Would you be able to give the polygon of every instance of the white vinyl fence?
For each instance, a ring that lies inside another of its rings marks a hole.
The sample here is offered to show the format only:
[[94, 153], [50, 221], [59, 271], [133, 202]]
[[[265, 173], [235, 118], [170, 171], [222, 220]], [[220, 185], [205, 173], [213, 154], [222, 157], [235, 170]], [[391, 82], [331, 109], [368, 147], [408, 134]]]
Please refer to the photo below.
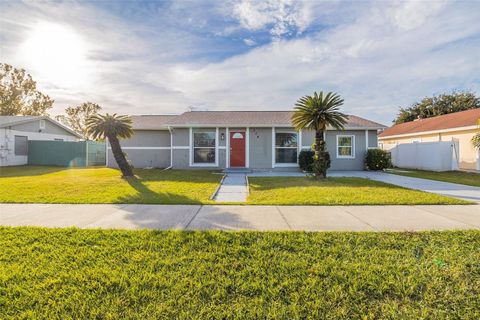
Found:
[[437, 171], [443, 171], [458, 170], [459, 148], [458, 141], [452, 140], [453, 141], [430, 142], [419, 142], [399, 144], [380, 144], [381, 148], [391, 152], [393, 166], [404, 168]]

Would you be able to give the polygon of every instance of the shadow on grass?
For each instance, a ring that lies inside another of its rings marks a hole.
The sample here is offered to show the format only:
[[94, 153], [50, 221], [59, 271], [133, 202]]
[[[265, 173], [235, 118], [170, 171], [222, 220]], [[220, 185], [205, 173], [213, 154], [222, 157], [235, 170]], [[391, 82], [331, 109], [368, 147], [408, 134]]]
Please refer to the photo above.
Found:
[[152, 169], [135, 169], [134, 172], [139, 179], [143, 181], [172, 181], [177, 182], [200, 183], [213, 183], [220, 182], [222, 176], [221, 172], [210, 171], [204, 170], [174, 170]]
[[142, 179], [138, 179], [137, 177], [124, 178], [124, 180], [133, 188], [138, 192], [134, 195], [123, 196], [119, 197], [116, 202], [118, 203], [133, 204], [202, 204], [199, 200], [190, 198], [183, 195], [176, 194], [167, 192], [157, 192], [153, 191], [143, 184]]
[[23, 166], [16, 166], [0, 167], [0, 178], [13, 177], [36, 176], [59, 172], [70, 169], [65, 167], [43, 166], [33, 166], [25, 165]]

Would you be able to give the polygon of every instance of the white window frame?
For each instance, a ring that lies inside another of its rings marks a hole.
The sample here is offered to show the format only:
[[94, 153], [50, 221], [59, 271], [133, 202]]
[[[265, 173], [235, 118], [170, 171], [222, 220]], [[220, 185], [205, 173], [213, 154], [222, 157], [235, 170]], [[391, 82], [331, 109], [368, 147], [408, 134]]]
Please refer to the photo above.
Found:
[[40, 120], [39, 121], [39, 128], [40, 130], [44, 130], [46, 127], [46, 120], [42, 119]]
[[[272, 150], [273, 154], [272, 157], [272, 161], [274, 165], [274, 167], [298, 167], [298, 158], [300, 150], [301, 137], [300, 133], [292, 129], [278, 129], [273, 128], [272, 133]], [[276, 153], [277, 149], [297, 149], [297, 159], [295, 163], [277, 163], [276, 160]], [[296, 134], [297, 138], [297, 146], [295, 147], [277, 147], [276, 144], [276, 134], [279, 133], [292, 133]]]
[[[214, 132], [215, 132], [215, 146], [213, 147], [215, 152], [215, 162], [209, 163], [195, 163], [194, 160], [194, 148], [195, 150], [194, 141], [194, 133], [200, 133], [213, 132], [212, 128], [195, 128], [196, 130], [190, 127], [189, 141], [190, 157], [189, 161], [191, 167], [218, 167], [219, 147], [219, 128], [217, 127]], [[197, 147], [200, 148], [213, 148], [211, 147]]]
[[[355, 159], [356, 154], [355, 153], [355, 135], [336, 135], [336, 157], [340, 159]], [[351, 137], [352, 139], [352, 145], [351, 147], [352, 151], [352, 155], [350, 156], [339, 155], [339, 151], [338, 153], [339, 147], [346, 147], [344, 146], [339, 146], [339, 138], [344, 138], [346, 137]]]

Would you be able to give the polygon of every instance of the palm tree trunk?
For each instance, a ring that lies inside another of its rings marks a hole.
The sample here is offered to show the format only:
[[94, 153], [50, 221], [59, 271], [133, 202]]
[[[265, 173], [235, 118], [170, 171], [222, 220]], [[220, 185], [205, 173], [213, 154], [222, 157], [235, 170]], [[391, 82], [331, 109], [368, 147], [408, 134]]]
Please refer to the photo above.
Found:
[[112, 150], [113, 155], [122, 173], [123, 177], [131, 177], [133, 176], [133, 172], [131, 167], [128, 163], [124, 154], [121, 148], [118, 138], [115, 136], [109, 136], [108, 139], [110, 143]]
[[320, 179], [326, 178], [326, 166], [325, 151], [324, 130], [321, 130], [321, 129], [316, 131], [315, 136], [315, 158], [317, 162], [316, 166], [316, 177]]

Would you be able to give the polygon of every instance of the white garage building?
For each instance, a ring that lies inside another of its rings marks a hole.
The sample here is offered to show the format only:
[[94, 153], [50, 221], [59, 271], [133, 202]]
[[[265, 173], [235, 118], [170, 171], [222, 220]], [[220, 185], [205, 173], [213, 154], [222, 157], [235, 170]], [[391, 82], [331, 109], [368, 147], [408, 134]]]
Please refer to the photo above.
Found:
[[69, 128], [46, 116], [0, 116], [0, 167], [4, 166], [23, 165], [27, 164], [28, 160], [28, 140], [63, 141], [76, 141], [82, 138], [81, 136]]

